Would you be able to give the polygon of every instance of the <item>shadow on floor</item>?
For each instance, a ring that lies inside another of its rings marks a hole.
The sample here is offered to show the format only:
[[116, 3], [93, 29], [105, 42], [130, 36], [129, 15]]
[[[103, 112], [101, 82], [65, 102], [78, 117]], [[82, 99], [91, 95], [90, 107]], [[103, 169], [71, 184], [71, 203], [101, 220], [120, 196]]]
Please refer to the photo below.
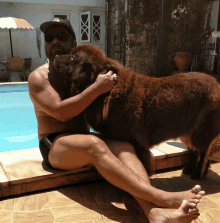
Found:
[[[189, 175], [187, 175], [183, 174], [179, 176], [175, 176], [171, 177], [169, 175], [166, 179], [166, 175], [164, 172], [163, 177], [159, 177], [159, 176], [151, 180], [152, 185], [156, 187], [157, 188], [167, 191], [172, 192], [182, 191], [191, 189], [193, 186], [197, 185], [201, 185], [203, 191], [204, 189], [206, 193], [206, 195], [212, 194], [216, 194], [220, 192], [220, 186], [219, 188], [220, 182], [220, 177], [217, 173], [210, 169], [207, 175], [202, 179], [204, 180], [196, 179], [191, 179]], [[181, 172], [181, 170], [178, 171]]]
[[[103, 216], [104, 219], [110, 219], [115, 222], [122, 222], [122, 220], [126, 222], [132, 222], [149, 223], [143, 211], [138, 203], [131, 195], [124, 191], [112, 185], [105, 180], [102, 180], [98, 182], [89, 183], [73, 186], [58, 189], [57, 191], [61, 193], [65, 196], [69, 198], [83, 206], [99, 213]], [[91, 205], [94, 202], [96, 206]]]

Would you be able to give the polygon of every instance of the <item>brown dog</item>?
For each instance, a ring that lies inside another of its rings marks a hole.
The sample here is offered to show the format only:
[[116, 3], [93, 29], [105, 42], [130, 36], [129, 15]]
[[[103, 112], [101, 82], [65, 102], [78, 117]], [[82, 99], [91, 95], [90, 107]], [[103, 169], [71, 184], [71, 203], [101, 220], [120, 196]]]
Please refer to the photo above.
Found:
[[149, 172], [151, 168], [150, 162], [145, 160], [149, 157], [149, 148], [166, 140], [171, 139], [179, 138], [189, 150], [190, 159], [188, 164], [184, 169], [184, 173], [192, 175], [190, 177], [199, 178], [202, 165], [205, 154], [212, 140], [217, 136], [220, 131], [220, 88], [215, 78], [205, 74], [193, 72], [185, 74], [179, 74], [167, 77], [155, 78], [136, 73], [123, 67], [119, 62], [108, 58], [97, 48], [90, 45], [80, 45], [72, 50], [71, 55], [64, 55], [56, 57], [54, 64], [57, 69], [71, 79], [71, 88], [70, 95], [72, 96], [81, 92], [90, 85], [95, 82], [98, 74], [105, 69], [114, 71], [118, 76], [117, 82], [111, 91], [98, 97], [85, 111], [86, 117], [88, 122], [94, 130], [109, 135], [110, 137], [128, 141], [134, 144], [138, 155]]

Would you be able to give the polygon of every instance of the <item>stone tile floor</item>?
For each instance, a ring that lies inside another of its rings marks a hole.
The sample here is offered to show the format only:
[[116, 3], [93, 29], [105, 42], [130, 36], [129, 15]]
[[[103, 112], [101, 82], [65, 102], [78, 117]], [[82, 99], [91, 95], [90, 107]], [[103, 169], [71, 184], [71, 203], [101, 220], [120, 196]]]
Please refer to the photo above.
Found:
[[[147, 223], [148, 221], [144, 215], [138, 203], [127, 193], [111, 185], [104, 180], [90, 183], [83, 183], [75, 185], [67, 186], [61, 188], [48, 190], [29, 194], [0, 199], [0, 223], [74, 223], [111, 223], [115, 222], [132, 223]], [[181, 175], [181, 170], [159, 173], [154, 175], [151, 180], [153, 185], [158, 188], [169, 191], [180, 191], [189, 189], [199, 183], [206, 192], [206, 196], [201, 201], [198, 206], [201, 214], [199, 218], [194, 222], [201, 223], [220, 223], [220, 163], [213, 163], [208, 175], [202, 180], [193, 180], [188, 177], [190, 176]]]

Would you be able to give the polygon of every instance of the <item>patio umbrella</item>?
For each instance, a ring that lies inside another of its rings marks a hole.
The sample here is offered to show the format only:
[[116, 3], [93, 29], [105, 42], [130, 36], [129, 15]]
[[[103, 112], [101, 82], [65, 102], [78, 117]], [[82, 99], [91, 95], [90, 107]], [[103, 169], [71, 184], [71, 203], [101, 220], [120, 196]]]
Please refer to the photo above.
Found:
[[21, 30], [34, 29], [33, 26], [30, 25], [26, 20], [18, 18], [10, 17], [1, 17], [0, 20], [0, 29], [8, 29], [9, 31], [10, 40], [11, 50], [12, 58], [13, 56], [12, 42], [11, 35], [11, 29], [17, 29]]

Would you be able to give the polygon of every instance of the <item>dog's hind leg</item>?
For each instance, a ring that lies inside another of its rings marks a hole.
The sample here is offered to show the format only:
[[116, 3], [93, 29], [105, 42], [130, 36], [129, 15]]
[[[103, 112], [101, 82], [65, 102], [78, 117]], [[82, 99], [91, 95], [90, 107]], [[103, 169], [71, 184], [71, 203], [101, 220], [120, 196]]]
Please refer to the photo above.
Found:
[[[195, 154], [193, 155], [193, 153], [190, 154], [190, 162], [192, 166], [192, 171], [190, 171], [191, 178], [195, 178], [199, 179], [201, 174], [201, 172], [206, 154], [207, 151], [210, 146], [212, 146], [213, 143], [211, 142], [214, 142], [218, 134], [212, 129], [210, 129], [214, 126], [212, 126], [207, 129], [202, 131], [195, 137], [192, 136], [192, 140], [193, 150], [192, 150]], [[198, 156], [196, 161], [194, 157], [195, 162], [193, 166], [193, 156]], [[207, 165], [205, 171], [205, 173], [206, 175], [209, 165]], [[220, 146], [218, 148], [220, 151]], [[209, 161], [208, 164], [210, 163]]]
[[205, 131], [201, 131], [196, 137], [192, 137], [191, 135], [191, 140], [187, 141], [189, 142], [188, 145], [184, 145], [188, 148], [189, 152], [189, 157], [187, 165], [183, 168], [183, 173], [191, 175], [191, 178], [195, 178], [199, 180], [202, 167], [206, 153], [207, 149], [208, 148], [211, 141], [212, 141]]
[[183, 137], [179, 137], [179, 138], [182, 143], [188, 150], [188, 158], [187, 162], [182, 171], [183, 173], [184, 174], [191, 175], [193, 171], [196, 167], [196, 163], [198, 162], [199, 155], [197, 151], [194, 150], [190, 140], [187, 136], [181, 136]]
[[182, 171], [184, 173], [182, 174], [192, 175], [194, 171], [196, 168], [196, 164], [198, 161], [199, 154], [198, 151], [194, 151], [193, 149], [189, 148], [188, 147], [189, 152], [188, 150], [188, 156], [189, 158], [187, 163], [184, 167]]
[[[184, 168], [183, 173], [190, 174], [192, 179], [193, 178], [197, 178], [199, 179], [205, 156], [208, 149], [210, 145], [213, 140], [220, 132], [220, 107], [219, 109], [210, 105], [204, 108], [196, 118], [194, 122], [191, 123], [191, 126], [187, 133], [187, 136], [180, 137], [180, 139], [183, 143], [189, 150], [189, 160], [188, 165]], [[209, 109], [211, 108], [212, 110]]]
[[205, 155], [206, 147], [205, 147], [201, 145], [197, 142], [197, 146], [193, 145], [193, 144], [189, 138], [190, 137], [180, 137], [180, 139], [184, 146], [187, 147], [188, 151], [188, 161], [187, 163], [182, 170], [183, 174], [191, 175], [191, 178], [200, 178], [200, 174], [204, 159]]
[[203, 163], [203, 161], [205, 156], [205, 152], [203, 151], [199, 151], [199, 150], [192, 147], [187, 147], [188, 149], [188, 161], [186, 165], [184, 166], [183, 171], [182, 169], [183, 174], [191, 175], [191, 178], [200, 178], [200, 174]]

